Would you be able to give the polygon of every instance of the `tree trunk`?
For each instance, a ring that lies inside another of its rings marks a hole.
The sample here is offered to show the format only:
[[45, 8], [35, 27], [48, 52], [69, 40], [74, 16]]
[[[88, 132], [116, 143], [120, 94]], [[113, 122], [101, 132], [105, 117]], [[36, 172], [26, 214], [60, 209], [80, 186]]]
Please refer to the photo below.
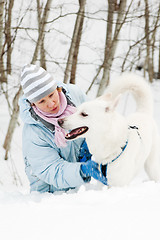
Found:
[[40, 66], [45, 69], [47, 70], [46, 62], [46, 58], [44, 44], [44, 35], [43, 35], [41, 43], [40, 52]]
[[73, 56], [72, 65], [71, 74], [70, 83], [75, 84], [76, 74], [77, 65], [78, 57], [79, 50], [80, 44], [82, 33], [83, 27], [84, 17], [82, 17], [80, 23], [78, 34], [78, 37], [77, 37], [74, 51]]
[[112, 44], [113, 26], [114, 9], [115, 5], [114, 2], [112, 0], [108, 0], [108, 11], [107, 26], [106, 35], [105, 50], [104, 54], [103, 69], [103, 74], [99, 87], [98, 91], [97, 96], [100, 96], [103, 92], [107, 83], [105, 82], [109, 80], [108, 79], [110, 68], [109, 70], [111, 63], [111, 55], [114, 55], [110, 53], [113, 49], [112, 48]]
[[159, 78], [160, 80], [160, 39], [159, 42], [159, 54], [158, 58], [159, 62], [158, 63], [158, 68]]
[[145, 31], [146, 39], [146, 43], [147, 49], [146, 47], [147, 52], [146, 61], [146, 68], [148, 71], [149, 77], [149, 81], [152, 82], [153, 80], [153, 73], [152, 62], [151, 58], [150, 54], [151, 55], [150, 51], [151, 47], [150, 33], [149, 24], [149, 11], [148, 0], [145, 0]]
[[4, 28], [3, 23], [4, 7], [4, 0], [0, 0], [0, 83], [7, 82], [7, 79], [5, 75], [3, 60], [3, 36]]
[[14, 3], [14, 0], [10, 0], [9, 3], [9, 5], [7, 11], [7, 21], [5, 27], [6, 42], [7, 44], [7, 74], [11, 74], [11, 61], [12, 47], [12, 43], [11, 28], [11, 27], [12, 11]]
[[13, 100], [13, 108], [11, 118], [9, 124], [7, 133], [5, 139], [3, 146], [6, 151], [5, 156], [5, 160], [9, 159], [8, 158], [8, 153], [10, 149], [12, 139], [14, 131], [15, 128], [17, 123], [19, 112], [19, 108], [18, 101], [20, 96], [22, 92], [22, 91], [21, 87], [20, 87]]
[[159, 28], [160, 12], [160, 3], [159, 5], [157, 15], [155, 20], [155, 24], [153, 29], [153, 33], [151, 39], [151, 53], [152, 51], [151, 58], [151, 63], [153, 78], [158, 79], [160, 79], [160, 74], [159, 69], [158, 67], [158, 71], [159, 72], [155, 71], [154, 62], [155, 57], [156, 43], [156, 35], [157, 31]]
[[109, 83], [110, 74], [110, 70], [112, 65], [113, 60], [116, 50], [118, 42], [118, 37], [121, 29], [125, 21], [125, 20], [127, 13], [125, 12], [126, 6], [126, 0], [121, 0], [119, 4], [119, 8], [117, 10], [118, 13], [115, 29], [113, 34], [113, 20], [115, 8], [115, 4], [114, 1], [110, 0], [108, 0], [108, 10], [107, 29], [106, 36], [105, 49], [103, 67], [103, 74], [99, 87], [97, 95], [98, 96], [102, 95], [106, 87]]
[[[46, 21], [48, 17], [49, 13], [49, 11], [51, 4], [52, 0], [47, 0], [47, 2], [45, 6], [44, 13], [43, 11], [43, 15], [40, 20], [40, 17], [39, 17], [38, 17], [40, 21], [38, 24], [39, 24], [39, 32], [37, 41], [34, 53], [32, 60], [31, 64], [32, 63], [33, 65], [36, 61], [38, 56], [38, 51], [41, 44], [43, 40], [43, 38], [45, 27]], [[36, 10], [39, 11], [39, 9]], [[37, 15], [39, 16], [39, 14]]]
[[3, 44], [3, 19], [4, 5], [4, 0], [0, 0], [0, 58], [2, 54]]
[[76, 69], [78, 55], [80, 42], [82, 33], [84, 18], [84, 14], [85, 10], [86, 0], [79, 0], [79, 12], [78, 10], [76, 21], [72, 38], [71, 46], [70, 47], [69, 54], [65, 71], [64, 78], [64, 83], [67, 83], [69, 79], [70, 74], [72, 71], [71, 80], [72, 78], [71, 82], [74, 83], [75, 83], [75, 79]]
[[[46, 69], [46, 63], [45, 54], [44, 41], [44, 37], [45, 39], [44, 32], [41, 40], [40, 49], [40, 66], [45, 69]], [[39, 35], [41, 31], [42, 15], [42, 6], [40, 4], [40, 0], [37, 0], [37, 11], [38, 25], [38, 29]], [[47, 17], [47, 13], [45, 13], [46, 15], [46, 19]]]

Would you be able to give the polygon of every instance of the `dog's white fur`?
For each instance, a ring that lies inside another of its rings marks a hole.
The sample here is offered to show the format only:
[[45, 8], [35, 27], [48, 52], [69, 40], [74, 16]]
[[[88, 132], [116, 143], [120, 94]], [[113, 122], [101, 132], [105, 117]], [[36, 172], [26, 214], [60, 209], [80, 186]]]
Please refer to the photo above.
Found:
[[[90, 129], [80, 137], [85, 137], [90, 151], [94, 156], [97, 162], [104, 164], [109, 163], [107, 174], [108, 182], [110, 186], [122, 186], [130, 183], [133, 178], [138, 174], [139, 170], [144, 167], [151, 180], [160, 181], [160, 174], [159, 137], [157, 127], [153, 117], [153, 101], [150, 87], [143, 78], [131, 73], [123, 74], [117, 79], [116, 83], [112, 84], [109, 87], [106, 94], [92, 101], [89, 101], [84, 103], [78, 107], [77, 112], [70, 116], [63, 118], [64, 122], [62, 126], [65, 129], [74, 129], [82, 126], [86, 126]], [[136, 101], [137, 108], [135, 113], [125, 117], [118, 113], [115, 108], [122, 94], [127, 91], [130, 91], [133, 95]], [[126, 148], [119, 158], [111, 164], [110, 162], [121, 153], [121, 149], [125, 144], [128, 139], [128, 144]], [[134, 129], [128, 129], [128, 126], [134, 126], [138, 127], [138, 130]], [[82, 112], [89, 116], [83, 116]]]

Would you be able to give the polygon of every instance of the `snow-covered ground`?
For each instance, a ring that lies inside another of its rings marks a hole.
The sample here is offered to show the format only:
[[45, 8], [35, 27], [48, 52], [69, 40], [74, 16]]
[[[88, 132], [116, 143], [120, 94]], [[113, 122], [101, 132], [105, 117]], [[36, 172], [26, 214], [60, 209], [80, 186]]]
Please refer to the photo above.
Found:
[[0, 197], [0, 224], [1, 228], [0, 235], [4, 237], [0, 239], [30, 240], [49, 239], [63, 240], [64, 239], [76, 240], [101, 239], [113, 239], [138, 240], [142, 239], [149, 240], [151, 239], [158, 240], [160, 236], [159, 228], [160, 200], [160, 184], [156, 184], [152, 182], [139, 182], [128, 187], [120, 188], [112, 188], [108, 189], [104, 187], [101, 191], [94, 189], [86, 189], [83, 185], [77, 193], [73, 192], [65, 193], [61, 195], [39, 194], [24, 195], [19, 192], [7, 193], [1, 192]]
[[[143, 170], [139, 174], [129, 186], [118, 188], [114, 187], [110, 188], [104, 187], [99, 190], [94, 180], [89, 184], [82, 186], [78, 189], [67, 192], [69, 193], [55, 194], [49, 194], [29, 193], [29, 188], [28, 181], [25, 175], [21, 149], [21, 138], [22, 124], [19, 119], [20, 126], [16, 128], [12, 145], [11, 154], [8, 161], [3, 161], [4, 151], [1, 146], [0, 167], [0, 236], [3, 240], [17, 239], [30, 240], [53, 239], [60, 240], [64, 239], [77, 240], [82, 239], [86, 240], [91, 239], [99, 239], [118, 240], [116, 239], [131, 240], [151, 239], [160, 240], [159, 222], [160, 210], [160, 183], [149, 181], [147, 176]], [[3, 142], [8, 122], [8, 112], [5, 101], [1, 95], [0, 100], [1, 105], [0, 130], [0, 142]], [[160, 83], [156, 82], [152, 85], [155, 107], [155, 117], [160, 128]], [[120, 110], [127, 114], [135, 105], [130, 97], [126, 96], [121, 103]]]

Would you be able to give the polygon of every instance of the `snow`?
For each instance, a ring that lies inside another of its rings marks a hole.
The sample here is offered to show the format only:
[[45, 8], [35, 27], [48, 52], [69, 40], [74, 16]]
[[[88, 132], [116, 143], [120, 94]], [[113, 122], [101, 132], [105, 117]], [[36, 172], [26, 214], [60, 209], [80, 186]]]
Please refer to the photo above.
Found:
[[160, 206], [159, 202], [160, 198], [160, 184], [156, 184], [153, 182], [146, 182], [132, 185], [128, 187], [120, 188], [112, 188], [108, 189], [104, 187], [100, 190], [93, 189], [83, 186], [76, 192], [72, 191], [59, 195], [34, 193], [25, 195], [18, 192], [10, 193], [0, 193], [0, 213], [1, 236], [5, 239], [21, 239], [25, 240], [32, 239], [36, 240], [43, 239], [69, 239], [73, 240], [88, 239], [111, 239], [109, 240], [116, 239], [143, 239], [147, 240], [151, 239], [158, 240], [160, 236], [159, 229], [159, 218]]
[[[24, 166], [22, 154], [22, 145], [21, 141], [22, 127], [22, 123], [20, 119], [14, 135], [8, 162], [4, 160], [4, 153], [3, 144], [9, 120], [9, 115], [6, 101], [3, 95], [0, 95], [0, 166], [0, 237], [4, 240], [39, 240], [43, 239], [68, 240], [95, 240], [100, 239], [115, 240], [119, 239], [128, 240], [148, 240], [152, 239], [156, 240], [160, 239], [159, 223], [160, 209], [160, 184], [149, 180], [143, 169], [130, 185], [121, 188], [113, 187], [109, 188], [105, 186], [98, 187], [94, 180], [90, 183], [82, 186], [78, 189], [67, 192], [51, 194], [47, 193], [41, 194], [36, 192], [32, 193], [29, 192], [29, 184], [24, 171]], [[157, 80], [151, 86], [153, 93], [155, 110], [154, 115], [160, 131], [160, 84]], [[94, 76], [95, 66], [89, 65], [79, 67], [79, 72], [84, 72], [80, 84], [83, 90], [87, 89], [88, 79], [92, 79], [92, 73]], [[99, 44], [100, 53], [101, 55], [104, 34], [98, 38], [100, 32], [105, 29], [105, 24], [99, 28], [98, 24], [93, 26], [96, 28], [99, 34], [91, 34], [91, 27], [88, 23], [90, 30], [90, 39], [86, 37], [85, 41], [89, 46], [91, 39], [95, 43]], [[135, 107], [132, 99], [127, 94], [123, 99], [119, 110], [124, 114], [128, 114]], [[16, 55], [18, 61], [24, 63], [28, 62], [30, 58], [29, 53], [26, 54], [26, 46], [22, 44], [23, 38], [20, 43], [19, 55]], [[82, 62], [86, 60], [85, 52], [88, 54], [87, 58], [91, 62], [95, 54], [84, 45], [81, 50], [80, 55]], [[54, 54], [59, 56], [64, 54], [63, 50], [67, 48], [62, 36], [60, 41], [62, 48], [58, 55], [59, 48], [55, 45], [58, 41], [54, 41], [55, 50]], [[92, 6], [93, 12], [97, 9], [96, 2], [92, 0]], [[55, 74], [62, 80], [62, 72], [57, 71]], [[52, 45], [53, 38], [48, 41], [48, 45]], [[15, 67], [21, 65], [17, 61]], [[14, 83], [13, 82], [10, 89], [11, 93]], [[100, 5], [104, 4], [103, 0]], [[63, 31], [63, 23], [61, 27]], [[72, 31], [69, 27], [68, 31]], [[16, 45], [15, 48], [19, 49]]]

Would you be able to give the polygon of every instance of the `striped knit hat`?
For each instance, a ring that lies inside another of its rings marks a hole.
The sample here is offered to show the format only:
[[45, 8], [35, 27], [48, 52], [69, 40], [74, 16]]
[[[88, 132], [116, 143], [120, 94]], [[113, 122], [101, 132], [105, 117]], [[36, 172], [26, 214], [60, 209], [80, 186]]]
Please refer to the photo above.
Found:
[[52, 92], [57, 88], [57, 84], [55, 80], [53, 80], [53, 77], [42, 68], [35, 65], [29, 64], [25, 66], [24, 66], [22, 70], [21, 77], [21, 83], [24, 94], [28, 100], [32, 103], [34, 103], [38, 101], [44, 97], [48, 95]]

